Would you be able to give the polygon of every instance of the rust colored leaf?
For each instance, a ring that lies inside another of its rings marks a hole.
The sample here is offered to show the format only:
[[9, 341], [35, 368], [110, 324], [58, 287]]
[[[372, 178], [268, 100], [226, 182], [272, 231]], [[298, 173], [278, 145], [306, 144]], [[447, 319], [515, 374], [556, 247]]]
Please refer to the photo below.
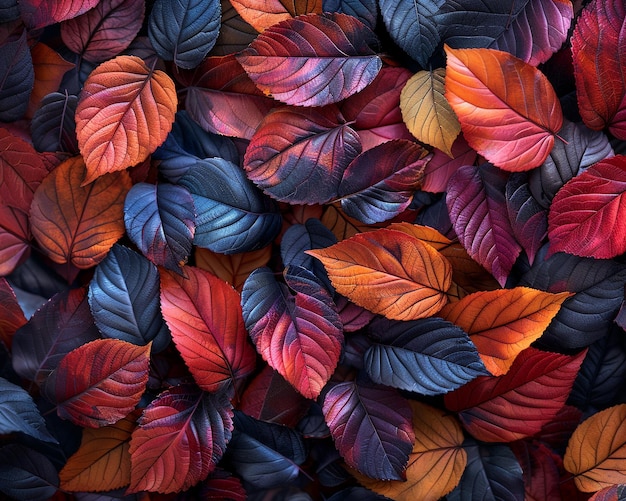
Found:
[[322, 0], [232, 0], [230, 2], [241, 17], [245, 21], [259, 32], [263, 32], [267, 28], [277, 23], [299, 15], [318, 13], [322, 13]]
[[272, 252], [272, 246], [267, 246], [259, 250], [242, 253], [230, 254], [220, 254], [207, 249], [196, 247], [194, 253], [195, 264], [197, 267], [210, 272], [214, 275], [229, 283], [239, 292], [240, 292], [247, 277], [256, 269], [266, 265], [270, 260]]
[[74, 64], [69, 62], [64, 59], [54, 50], [42, 42], [39, 42], [31, 48], [31, 54], [33, 62], [35, 78], [34, 86], [30, 96], [26, 117], [31, 118], [41, 103], [41, 100], [47, 95], [58, 90], [65, 73], [74, 67]]
[[85, 186], [81, 185], [86, 173], [85, 165], [81, 157], [72, 157], [61, 164], [47, 176], [36, 190], [31, 208], [31, 224], [34, 237], [48, 256], [55, 262], [60, 264], [71, 263], [81, 269], [93, 267], [102, 260], [113, 245], [124, 233], [123, 207], [126, 194], [132, 185], [127, 172], [119, 172], [100, 177], [92, 184]]
[[447, 301], [446, 293], [451, 283], [451, 267], [448, 261], [432, 247], [414, 237], [398, 231], [383, 228], [372, 232], [357, 235], [327, 248], [311, 250], [306, 252], [322, 261], [336, 290], [357, 304], [375, 313], [381, 314], [391, 319], [408, 320], [427, 317], [436, 314]]
[[76, 112], [76, 125], [79, 148], [85, 160], [87, 174], [83, 184], [90, 183], [103, 174], [125, 169], [143, 161], [164, 141], [171, 130], [178, 102], [174, 83], [165, 72], [148, 67], [138, 56], [120, 56], [100, 64], [88, 77], [81, 92]]

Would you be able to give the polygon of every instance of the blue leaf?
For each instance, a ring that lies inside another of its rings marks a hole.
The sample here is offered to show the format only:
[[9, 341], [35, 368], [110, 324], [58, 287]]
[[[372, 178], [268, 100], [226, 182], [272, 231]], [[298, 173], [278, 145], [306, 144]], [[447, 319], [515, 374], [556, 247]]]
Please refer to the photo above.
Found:
[[56, 468], [45, 455], [20, 444], [11, 444], [0, 448], [0, 487], [0, 491], [17, 500], [24, 500], [49, 499], [56, 493], [59, 483], [59, 479]]
[[232, 254], [259, 249], [271, 243], [280, 231], [282, 221], [277, 205], [256, 188], [248, 179], [242, 168], [224, 159], [214, 158], [200, 161], [180, 179], [179, 183], [191, 192], [197, 213], [194, 244], [200, 247], [207, 248], [217, 253]]
[[219, 0], [156, 0], [151, 12], [148, 25], [148, 36], [158, 55], [165, 60], [172, 61], [181, 68], [190, 69], [195, 67], [200, 63], [215, 44], [219, 33], [221, 17], [221, 4]]
[[159, 352], [169, 344], [170, 338], [169, 332], [160, 312], [160, 282], [157, 267], [141, 255], [116, 243], [107, 256], [96, 268], [89, 286], [89, 303], [96, 325], [105, 337], [115, 338], [138, 345], [145, 345], [153, 340], [152, 351]]
[[155, 185], [144, 183], [137, 183], [129, 191], [126, 198], [124, 208], [124, 219], [128, 236], [144, 255], [154, 263], [165, 267], [173, 271], [179, 272], [182, 266], [187, 260], [191, 252], [195, 228], [195, 216], [193, 200], [191, 195], [184, 187], [163, 183]]
[[32, 59], [27, 40], [25, 29], [18, 39], [10, 38], [0, 46], [0, 122], [10, 122], [20, 119], [27, 110], [30, 96], [34, 83], [34, 69]]
[[6, 23], [14, 21], [20, 19], [20, 12], [17, 0], [0, 0], [0, 23]]
[[376, 28], [378, 12], [378, 9], [376, 0], [323, 0], [322, 5], [322, 10], [325, 12], [336, 12], [350, 15], [358, 19], [372, 30]]

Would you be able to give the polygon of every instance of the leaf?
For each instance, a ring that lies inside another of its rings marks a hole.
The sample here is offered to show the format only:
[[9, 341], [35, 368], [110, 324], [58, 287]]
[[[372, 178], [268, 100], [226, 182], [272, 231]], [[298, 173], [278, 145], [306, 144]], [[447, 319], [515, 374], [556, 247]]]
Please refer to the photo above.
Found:
[[464, 136], [470, 146], [496, 166], [508, 171], [525, 171], [542, 164], [552, 149], [558, 132], [563, 122], [561, 107], [555, 92], [548, 80], [539, 70], [507, 53], [491, 49], [454, 49], [446, 47], [447, 60], [446, 75], [446, 98], [459, 119]]
[[5, 278], [0, 277], [0, 341], [10, 352], [14, 333], [27, 322], [13, 289], [9, 283]]
[[254, 27], [258, 32], [262, 32], [266, 29], [273, 25], [297, 16], [322, 12], [322, 2], [319, 0], [297, 0], [292, 2], [288, 2], [284, 0], [272, 0], [268, 2], [256, 2], [253, 0], [231, 0], [232, 5], [245, 21]]
[[148, 28], [148, 36], [158, 55], [166, 61], [172, 61], [181, 68], [192, 68], [197, 67], [215, 44], [219, 33], [221, 14], [221, 6], [219, 0], [188, 0], [175, 2], [171, 0], [156, 0], [150, 13]]
[[29, 29], [34, 29], [41, 28], [73, 18], [87, 11], [92, 8], [97, 4], [98, 0], [55, 0], [43, 2], [36, 0], [24, 0], [20, 5], [21, 16], [24, 22]]
[[446, 202], [451, 221], [461, 243], [471, 257], [487, 269], [503, 287], [521, 250], [519, 243], [513, 238], [511, 226], [506, 210], [505, 191], [507, 175], [487, 163], [478, 167], [466, 166], [459, 168], [449, 181]]
[[598, 412], [587, 419], [576, 428], [569, 441], [563, 460], [563, 464], [566, 470], [574, 476], [574, 481], [578, 489], [584, 492], [594, 492], [615, 484], [626, 483], [626, 473], [623, 463], [623, 453], [626, 446], [626, 404], [620, 404]]
[[52, 443], [57, 443], [57, 440], [47, 431], [45, 422], [32, 398], [25, 390], [3, 378], [0, 377], [0, 423], [0, 434], [4, 435], [16, 432], [22, 433], [41, 441]]
[[451, 491], [458, 483], [467, 464], [467, 454], [463, 447], [463, 434], [460, 426], [455, 417], [441, 410], [421, 402], [409, 401], [412, 411], [412, 426], [416, 439], [409, 457], [405, 481], [380, 482], [358, 477], [359, 481], [371, 490], [397, 501], [412, 501], [418, 499], [426, 501], [436, 501]]
[[625, 493], [626, 484], [619, 484], [615, 485], [608, 486], [595, 493], [590, 499], [590, 501], [622, 501], [626, 492]]
[[117, 489], [127, 486], [130, 482], [130, 471], [131, 467], [129, 449], [129, 444], [132, 432], [135, 428], [135, 422], [139, 412], [135, 411], [124, 418], [111, 425], [95, 429], [89, 428], [84, 428], [79, 449], [69, 458], [59, 473], [61, 490], [72, 492], [99, 492]]
[[270, 269], [265, 267], [256, 270], [247, 279], [242, 291], [241, 303], [246, 327], [254, 344], [266, 362], [280, 374], [299, 392], [307, 398], [316, 399], [334, 371], [339, 360], [343, 339], [342, 328], [337, 310], [330, 295], [315, 276], [305, 268], [290, 265], [284, 273], [285, 284], [278, 282]]
[[259, 33], [253, 27], [242, 18], [232, 5], [229, 0], [222, 0], [221, 3], [222, 14], [221, 19], [220, 33], [211, 54], [217, 56], [223, 56], [236, 53], [247, 47]]
[[353, 16], [372, 29], [376, 29], [378, 9], [377, 2], [374, 0], [323, 0], [322, 5], [322, 10], [325, 12], [339, 12]]
[[13, 443], [0, 447], [0, 457], [4, 458], [0, 466], [0, 491], [13, 499], [47, 499], [53, 497], [58, 489], [59, 480], [56, 468], [45, 454], [18, 443]]
[[338, 241], [341, 241], [354, 236], [358, 233], [372, 231], [376, 228], [374, 228], [346, 215], [340, 208], [335, 205], [327, 205], [324, 210], [321, 220], [322, 223], [333, 232]]
[[372, 323], [370, 329], [377, 341], [365, 352], [364, 359], [365, 369], [373, 382], [426, 395], [437, 395], [446, 393], [459, 387], [480, 375], [488, 375], [476, 349], [465, 332], [451, 323], [438, 318], [429, 318], [406, 322], [391, 322], [386, 320]]
[[5, 41], [0, 46], [0, 121], [9, 122], [22, 118], [28, 107], [28, 102], [34, 83], [34, 70], [31, 53], [27, 44], [26, 30], [24, 30], [18, 38], [12, 37]]
[[63, 42], [68, 48], [89, 62], [96, 63], [103, 62], [118, 55], [127, 48], [139, 32], [145, 16], [145, 3], [138, 0], [101, 0], [93, 8], [81, 15], [61, 23], [60, 31]]
[[124, 172], [113, 173], [86, 186], [81, 185], [86, 173], [85, 165], [81, 157], [71, 157], [56, 168], [45, 178], [35, 192], [30, 213], [31, 228], [35, 238], [50, 259], [59, 264], [70, 263], [81, 269], [89, 268], [102, 261], [111, 247], [124, 233], [124, 228], [122, 216], [124, 199], [131, 184], [128, 174]]
[[205, 271], [194, 267], [188, 266], [183, 269], [184, 277], [169, 271], [160, 270], [161, 286], [161, 310], [172, 335], [173, 341], [197, 383], [204, 390], [214, 392], [250, 374], [255, 369], [255, 353], [248, 341], [240, 306], [240, 298], [233, 288], [225, 282]]
[[170, 338], [169, 332], [160, 312], [160, 279], [156, 266], [140, 255], [129, 248], [115, 244], [105, 259], [96, 268], [89, 286], [89, 306], [98, 328], [105, 337], [119, 339], [140, 346], [146, 345], [152, 341], [152, 352], [159, 352], [169, 344]]
[[322, 396], [322, 409], [336, 447], [348, 465], [371, 478], [386, 480], [402, 480], [415, 437], [411, 424], [412, 410], [407, 401], [392, 389], [382, 386], [360, 384], [353, 381], [332, 382], [326, 387]]
[[452, 146], [461, 129], [458, 119], [444, 96], [445, 90], [445, 68], [438, 68], [432, 71], [422, 70], [412, 76], [403, 89], [400, 98], [400, 105], [404, 121], [411, 132], [419, 141], [438, 148], [452, 157]]
[[27, 214], [18, 209], [5, 206], [0, 203], [0, 276], [4, 276], [11, 273], [28, 258], [30, 251], [30, 246], [31, 236], [28, 218]]
[[286, 104], [302, 106], [322, 106], [338, 102], [360, 91], [373, 81], [382, 66], [381, 58], [375, 52], [378, 40], [372, 31], [355, 18], [341, 13], [325, 13], [300, 16], [295, 19], [288, 19], [266, 29], [245, 49], [235, 56], [248, 75], [263, 92]]
[[419, 186], [425, 166], [430, 158], [427, 151], [418, 144], [404, 140], [392, 140], [372, 148], [360, 154], [351, 162], [343, 173], [337, 192], [342, 208], [346, 214], [368, 224], [383, 222], [400, 214], [408, 207], [413, 198], [413, 194]]
[[59, 90], [64, 76], [67, 72], [76, 66], [62, 58], [61, 55], [44, 43], [39, 42], [32, 47], [31, 52], [34, 69], [34, 85], [31, 94], [26, 116], [31, 117], [40, 106], [43, 99], [46, 95]]
[[118, 56], [99, 65], [88, 77], [81, 92], [76, 113], [77, 136], [80, 150], [85, 160], [88, 172], [82, 184], [87, 184], [106, 173], [122, 170], [142, 162], [165, 140], [171, 129], [177, 104], [174, 82], [163, 71], [150, 69], [142, 60], [135, 56]]
[[306, 251], [311, 255], [322, 261], [337, 292], [347, 297], [355, 303], [375, 313], [397, 320], [413, 320], [430, 316], [439, 311], [447, 301], [446, 293], [451, 284], [451, 268], [446, 259], [430, 246], [411, 236], [394, 230], [379, 229], [374, 232], [358, 234], [328, 248]]
[[322, 204], [336, 198], [341, 177], [349, 164], [361, 151], [361, 144], [357, 133], [348, 125], [336, 105], [319, 108], [296, 108], [280, 107], [269, 113], [263, 120], [254, 134], [244, 156], [244, 167], [248, 176], [255, 184], [272, 198], [292, 204]]
[[433, 152], [433, 156], [426, 166], [423, 179], [421, 190], [434, 193], [439, 193], [447, 191], [447, 185], [450, 178], [461, 166], [474, 164], [476, 160], [477, 156], [476, 152], [469, 146], [461, 133], [452, 145], [450, 157], [447, 153], [437, 149]]
[[76, 135], [75, 113], [78, 100], [76, 96], [65, 93], [53, 92], [42, 99], [40, 107], [34, 113], [31, 124], [31, 130], [33, 137], [33, 143], [39, 152], [49, 151], [64, 151], [74, 155], [78, 154], [78, 147]]
[[309, 270], [316, 274], [319, 279], [323, 281], [323, 279], [318, 273], [316, 266], [320, 262], [304, 252], [308, 250], [327, 247], [337, 243], [337, 240], [332, 232], [327, 228], [317, 219], [310, 218], [303, 224], [295, 224], [289, 227], [284, 233], [281, 239], [280, 248], [280, 252], [283, 264], [287, 266], [291, 265], [300, 266]]
[[99, 334], [89, 310], [85, 288], [67, 290], [54, 296], [32, 315], [26, 324], [16, 331], [13, 340], [13, 367], [20, 376], [41, 385], [57, 366], [65, 355], [84, 344], [99, 338]]
[[525, 495], [525, 499], [533, 500], [560, 501], [564, 496], [561, 492], [561, 485], [562, 459], [545, 444], [537, 440], [530, 441], [516, 441], [510, 445], [521, 466]]
[[392, 39], [422, 67], [427, 67], [429, 60], [439, 43], [440, 37], [436, 22], [433, 17], [444, 4], [446, 0], [415, 0], [411, 2], [406, 2], [395, 0], [380, 0], [380, 7], [383, 20]]
[[577, 97], [581, 117], [586, 125], [593, 130], [608, 128], [613, 135], [620, 139], [626, 138], [624, 121], [626, 86], [621, 70], [625, 57], [619, 49], [623, 42], [623, 26], [626, 21], [626, 9], [622, 3], [607, 4], [595, 1], [588, 4], [581, 12], [571, 36], [572, 51]]
[[557, 193], [550, 208], [548, 218], [548, 237], [550, 241], [549, 253], [564, 252], [584, 257], [593, 257], [599, 259], [613, 258], [626, 252], [626, 228], [617, 222], [622, 220], [626, 211], [626, 156], [619, 155], [596, 163], [586, 171], [570, 180]]
[[57, 406], [57, 414], [62, 418], [84, 427], [96, 428], [117, 422], [129, 414], [138, 403], [146, 387], [148, 377], [150, 345], [138, 346], [116, 339], [99, 339], [77, 347], [62, 358], [58, 366], [45, 383], [44, 392]]
[[211, 473], [207, 479], [201, 486], [200, 495], [205, 497], [205, 499], [228, 499], [234, 501], [246, 501], [247, 495], [240, 479], [226, 470], [222, 469], [218, 467]]
[[231, 437], [233, 426], [232, 418], [233, 414], [232, 406], [226, 393], [222, 392], [211, 394], [199, 391], [196, 387], [189, 385], [179, 385], [163, 392], [145, 408], [138, 422], [138, 428], [133, 431], [130, 444], [131, 464], [131, 481], [128, 492], [132, 493], [142, 491], [169, 493], [185, 490], [205, 479], [221, 458]]
[[446, 305], [438, 315], [462, 328], [470, 336], [488, 370], [496, 377], [506, 374], [518, 355], [540, 337], [558, 312], [563, 302], [574, 294], [565, 292], [554, 294], [524, 287], [516, 287], [511, 289], [504, 289], [472, 293], [456, 302]]
[[480, 376], [459, 389], [444, 396], [446, 408], [458, 413], [465, 429], [476, 439], [487, 442], [507, 442], [534, 435], [541, 430], [542, 426], [551, 421], [563, 406], [567, 398], [584, 357], [585, 351], [573, 356], [541, 351], [530, 347], [518, 355], [508, 372], [502, 376]]

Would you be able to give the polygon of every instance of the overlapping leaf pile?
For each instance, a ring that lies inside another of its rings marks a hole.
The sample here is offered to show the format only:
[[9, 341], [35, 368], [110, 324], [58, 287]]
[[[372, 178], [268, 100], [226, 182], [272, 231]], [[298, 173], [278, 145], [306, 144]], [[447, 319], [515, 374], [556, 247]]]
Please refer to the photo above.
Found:
[[13, 499], [323, 499], [335, 500], [623, 499], [626, 486], [626, 306], [626, 147], [626, 9], [622, 0], [523, 0], [297, 0], [155, 0], [0, 1], [0, 492]]

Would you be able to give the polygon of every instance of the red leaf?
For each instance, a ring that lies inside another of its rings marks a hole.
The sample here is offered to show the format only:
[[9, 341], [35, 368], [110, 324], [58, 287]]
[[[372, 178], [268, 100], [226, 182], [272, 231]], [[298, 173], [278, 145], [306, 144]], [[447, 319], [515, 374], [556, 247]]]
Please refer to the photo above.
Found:
[[502, 376], [480, 376], [459, 389], [444, 396], [445, 404], [449, 410], [457, 412], [466, 430], [479, 440], [490, 442], [508, 442], [533, 435], [554, 418], [565, 403], [584, 357], [586, 350], [574, 356], [544, 352], [531, 347], [523, 351], [515, 360], [508, 373]]
[[20, 3], [20, 10], [22, 19], [27, 26], [32, 29], [45, 27], [74, 17], [94, 7], [98, 2], [98, 0], [25, 0]]
[[473, 165], [477, 157], [476, 151], [471, 148], [463, 136], [459, 135], [453, 144], [451, 150], [451, 156], [436, 148], [432, 158], [426, 165], [422, 183], [421, 190], [435, 193], [439, 193], [447, 191], [447, 185], [450, 178], [459, 168], [465, 165]]
[[0, 341], [10, 352], [13, 336], [17, 330], [26, 323], [26, 319], [12, 288], [5, 278], [0, 278]]
[[30, 255], [30, 245], [31, 235], [27, 213], [17, 209], [0, 204], [0, 276], [8, 275]]
[[57, 405], [57, 414], [64, 419], [68, 419], [81, 426], [95, 428], [114, 423], [128, 415], [136, 406], [145, 390], [148, 379], [150, 344], [143, 346], [137, 346], [127, 342], [115, 339], [99, 339], [80, 346], [69, 353], [63, 358], [56, 369], [45, 383], [44, 391]]
[[236, 57], [255, 84], [265, 93], [286, 104], [304, 106], [322, 106], [340, 101], [363, 89], [374, 80], [382, 65], [381, 60], [373, 49], [378, 43], [373, 32], [354, 17], [339, 13], [325, 13], [301, 16], [283, 21], [267, 29]]
[[560, 484], [560, 474], [559, 467], [562, 462], [561, 458], [554, 452], [541, 442], [535, 441], [517, 441], [510, 444], [512, 449], [519, 461], [522, 467], [525, 491], [525, 499], [529, 501], [561, 501]]
[[226, 393], [222, 392], [210, 394], [199, 391], [195, 386], [181, 385], [164, 392], [148, 405], [139, 420], [139, 427], [133, 432], [130, 444], [131, 464], [131, 482], [128, 492], [151, 491], [170, 493], [188, 489], [205, 478], [214, 469], [224, 453], [227, 444], [230, 440], [233, 427], [232, 419], [233, 415], [232, 405]]
[[626, 156], [621, 155], [598, 162], [586, 171], [567, 182], [557, 193], [552, 202], [548, 217], [548, 237], [550, 241], [550, 253], [565, 252], [583, 257], [593, 257], [599, 259], [613, 258], [626, 252], [626, 226], [624, 222], [626, 215]]
[[183, 267], [183, 276], [161, 269], [161, 307], [164, 318], [171, 332], [175, 345], [189, 368], [197, 384], [206, 391], [215, 391], [248, 375], [254, 370], [256, 360], [254, 350], [249, 343], [241, 311], [239, 294], [230, 285], [206, 271], [191, 266]]

